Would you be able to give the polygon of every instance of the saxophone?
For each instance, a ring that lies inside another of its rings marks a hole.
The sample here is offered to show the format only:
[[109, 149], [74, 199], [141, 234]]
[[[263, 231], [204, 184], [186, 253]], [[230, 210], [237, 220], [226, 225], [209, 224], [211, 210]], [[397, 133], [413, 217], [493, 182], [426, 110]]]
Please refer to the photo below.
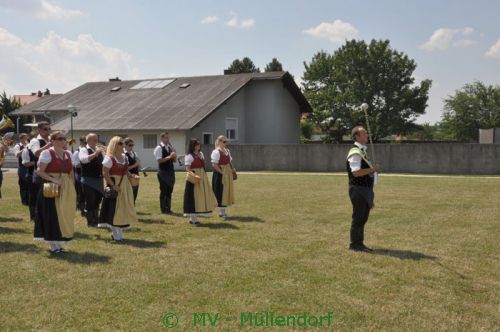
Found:
[[[9, 150], [4, 147], [8, 147], [11, 146], [15, 144], [15, 141], [11, 138], [13, 138], [14, 133], [8, 133], [3, 136], [0, 136], [1, 141], [0, 150], [0, 167], [2, 166], [5, 159], [6, 153]], [[1, 121], [0, 119], [0, 131], [4, 130], [4, 129], [13, 127], [15, 126], [13, 122], [8, 116], [4, 115], [3, 116]]]

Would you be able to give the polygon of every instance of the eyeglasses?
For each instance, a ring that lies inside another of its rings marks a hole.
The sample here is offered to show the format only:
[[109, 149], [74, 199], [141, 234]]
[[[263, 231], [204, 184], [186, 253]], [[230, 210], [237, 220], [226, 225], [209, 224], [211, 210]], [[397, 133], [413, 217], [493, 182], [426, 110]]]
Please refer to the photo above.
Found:
[[122, 142], [118, 142], [118, 145], [124, 145], [124, 143]]
[[227, 144], [229, 142], [227, 141], [222, 141], [222, 143]]
[[52, 129], [49, 127], [42, 127], [44, 128], [40, 128], [40, 130], [46, 131], [50, 131]]
[[135, 144], [129, 144], [126, 146], [131, 147], [135, 146], [133, 145]]

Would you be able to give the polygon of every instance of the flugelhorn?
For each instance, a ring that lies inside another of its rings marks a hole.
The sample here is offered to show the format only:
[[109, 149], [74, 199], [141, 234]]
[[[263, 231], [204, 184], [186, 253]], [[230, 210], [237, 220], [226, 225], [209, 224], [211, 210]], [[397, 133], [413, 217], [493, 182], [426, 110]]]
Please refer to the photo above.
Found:
[[2, 118], [2, 120], [0, 120], [0, 131], [5, 130], [3, 129], [15, 127], [15, 125], [13, 121], [6, 115], [4, 114]]

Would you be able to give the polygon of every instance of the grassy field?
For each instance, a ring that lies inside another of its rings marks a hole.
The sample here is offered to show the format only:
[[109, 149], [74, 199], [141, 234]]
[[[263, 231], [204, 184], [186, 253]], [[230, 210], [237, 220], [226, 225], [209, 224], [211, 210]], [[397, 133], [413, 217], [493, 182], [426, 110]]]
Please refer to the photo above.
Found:
[[[240, 313], [245, 312], [273, 312], [286, 315], [299, 315], [305, 312], [319, 316], [331, 311], [335, 314], [330, 327], [267, 327], [268, 331], [311, 330], [361, 331], [492, 331], [500, 329], [500, 178], [462, 177], [439, 177], [433, 178], [382, 176], [376, 191], [376, 204], [366, 228], [366, 244], [377, 250], [372, 254], [347, 251], [351, 210], [345, 175], [278, 174], [241, 174], [236, 182], [237, 204], [229, 210], [230, 219], [224, 223], [215, 216], [203, 219], [200, 227], [191, 226], [181, 215], [167, 216], [159, 214], [157, 181], [154, 173], [142, 181], [137, 208], [141, 224], [125, 233], [126, 243], [112, 243], [108, 231], [87, 228], [83, 218], [76, 216], [76, 235], [69, 252], [55, 257], [48, 254], [46, 244], [32, 241], [33, 225], [28, 221], [26, 208], [19, 204], [16, 174], [10, 172], [5, 174], [0, 211], [0, 331], [183, 331], [204, 330], [221, 331], [256, 330], [261, 328], [240, 324]], [[194, 327], [194, 313], [220, 313], [216, 326]], [[181, 213], [184, 185], [184, 174], [178, 174], [172, 209]], [[178, 318], [178, 327], [167, 329], [161, 321], [166, 313], [175, 313]]]

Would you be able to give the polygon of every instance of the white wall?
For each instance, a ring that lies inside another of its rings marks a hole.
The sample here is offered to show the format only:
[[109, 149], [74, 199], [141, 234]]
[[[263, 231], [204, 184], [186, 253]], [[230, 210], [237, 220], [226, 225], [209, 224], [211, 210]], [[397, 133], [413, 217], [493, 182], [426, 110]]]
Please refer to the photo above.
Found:
[[[154, 148], [144, 149], [143, 135], [148, 135], [153, 134], [157, 135], [157, 144], [159, 144], [161, 140], [160, 135], [162, 131], [121, 131], [117, 130], [112, 132], [106, 131], [96, 131], [95, 133], [99, 135], [99, 140], [104, 140], [107, 144], [111, 137], [116, 135], [121, 136], [129, 136], [135, 141], [134, 150], [138, 155], [142, 163], [142, 167], [149, 167], [156, 170], [158, 166], [153, 154]], [[176, 150], [178, 155], [185, 155], [186, 143], [185, 131], [169, 131], [170, 137], [170, 141]], [[75, 131], [74, 136], [77, 141], [80, 136], [88, 134], [88, 132]], [[176, 169], [184, 169], [176, 163]]]

